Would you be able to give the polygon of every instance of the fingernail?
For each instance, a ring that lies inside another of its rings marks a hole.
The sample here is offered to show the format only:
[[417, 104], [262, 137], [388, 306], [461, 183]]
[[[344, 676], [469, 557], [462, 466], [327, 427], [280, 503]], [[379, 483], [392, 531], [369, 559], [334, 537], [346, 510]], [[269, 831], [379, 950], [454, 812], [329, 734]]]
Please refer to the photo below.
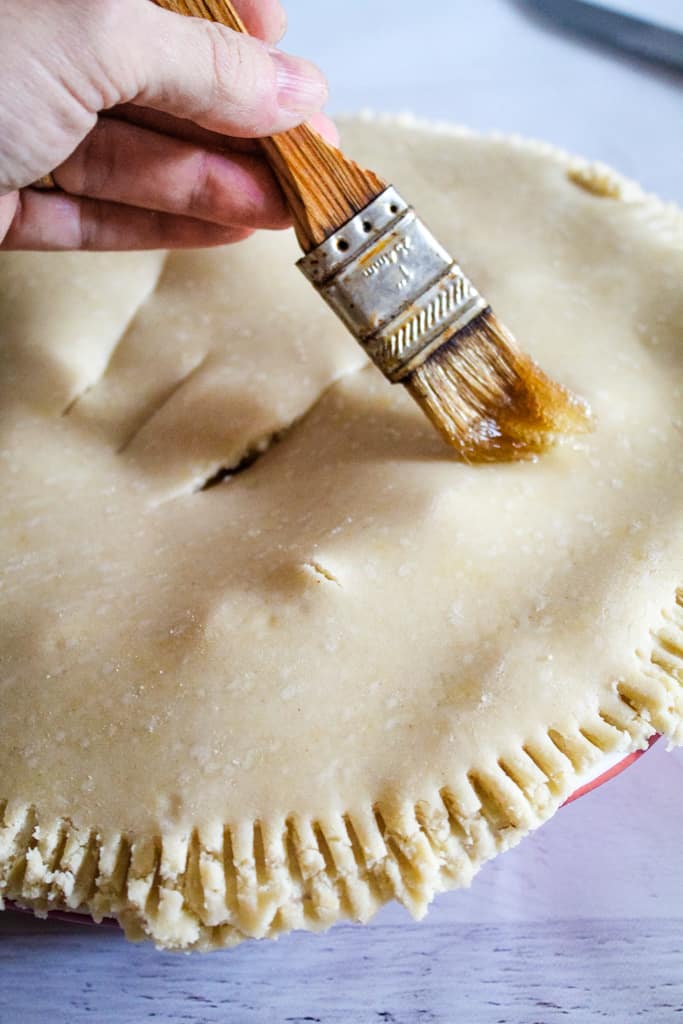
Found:
[[326, 80], [322, 73], [315, 65], [304, 59], [292, 56], [276, 49], [270, 51], [276, 70], [277, 95], [279, 106], [290, 113], [301, 114], [313, 113], [321, 108], [327, 99], [328, 91]]

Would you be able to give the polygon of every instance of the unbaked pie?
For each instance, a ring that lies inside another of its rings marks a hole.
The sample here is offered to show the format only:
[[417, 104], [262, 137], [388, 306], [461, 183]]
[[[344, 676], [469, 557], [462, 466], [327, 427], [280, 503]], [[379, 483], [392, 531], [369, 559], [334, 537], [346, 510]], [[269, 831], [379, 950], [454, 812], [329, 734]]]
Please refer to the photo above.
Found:
[[364, 164], [392, 177], [544, 369], [591, 403], [597, 428], [532, 462], [473, 466], [458, 462], [401, 388], [390, 388], [293, 266], [297, 251], [292, 237], [264, 233], [230, 249], [166, 254], [5, 254], [0, 261], [0, 483], [2, 502], [0, 601], [0, 895], [41, 912], [57, 907], [117, 918], [130, 936], [181, 949], [221, 947], [294, 928], [322, 929], [343, 916], [365, 919], [392, 897], [420, 916], [436, 892], [468, 883], [481, 864], [541, 824], [606, 753], [642, 748], [655, 730], [683, 743], [683, 216], [612, 173], [542, 145], [405, 122], [357, 121], [345, 125], [345, 147]]

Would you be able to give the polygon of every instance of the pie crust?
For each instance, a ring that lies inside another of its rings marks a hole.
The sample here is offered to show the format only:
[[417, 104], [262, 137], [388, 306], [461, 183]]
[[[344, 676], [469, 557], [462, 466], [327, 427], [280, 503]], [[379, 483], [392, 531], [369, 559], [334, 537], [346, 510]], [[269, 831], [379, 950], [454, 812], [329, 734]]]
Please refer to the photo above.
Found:
[[160, 254], [5, 254], [0, 261], [0, 555], [0, 895], [43, 913], [57, 907], [118, 919], [129, 937], [180, 950], [222, 947], [295, 928], [323, 929], [344, 915], [364, 920], [391, 897], [420, 917], [436, 892], [468, 884], [480, 865], [546, 820], [606, 753], [643, 748], [655, 730], [683, 743], [683, 217], [611, 171], [538, 144], [404, 121], [350, 121], [344, 128], [346, 150], [396, 183], [544, 368], [591, 403], [597, 428], [532, 462], [477, 466], [458, 463], [401, 387], [389, 388], [293, 266], [297, 253], [291, 237], [263, 233], [229, 250]]

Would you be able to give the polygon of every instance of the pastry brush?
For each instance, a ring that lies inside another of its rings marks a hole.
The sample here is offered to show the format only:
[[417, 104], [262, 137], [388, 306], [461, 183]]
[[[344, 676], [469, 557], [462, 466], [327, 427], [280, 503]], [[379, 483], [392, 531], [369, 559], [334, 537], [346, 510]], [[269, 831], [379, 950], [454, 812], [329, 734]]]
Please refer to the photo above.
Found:
[[[542, 451], [562, 435], [588, 429], [591, 417], [586, 404], [547, 376], [519, 346], [451, 256], [440, 245], [396, 189], [369, 170], [363, 169], [328, 143], [306, 123], [259, 142], [285, 194], [304, 256], [297, 264], [390, 382], [403, 384], [444, 437], [467, 462], [524, 458]], [[177, 13], [216, 21], [242, 33], [247, 29], [229, 0], [154, 0], [160, 6]]]

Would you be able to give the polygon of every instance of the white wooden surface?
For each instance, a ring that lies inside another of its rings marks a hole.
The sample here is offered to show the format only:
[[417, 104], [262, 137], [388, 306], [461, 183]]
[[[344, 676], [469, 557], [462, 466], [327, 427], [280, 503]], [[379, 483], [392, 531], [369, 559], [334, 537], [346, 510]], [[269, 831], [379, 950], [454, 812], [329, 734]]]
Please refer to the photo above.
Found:
[[425, 921], [413, 924], [399, 907], [386, 907], [369, 926], [339, 925], [323, 936], [303, 933], [213, 954], [184, 956], [127, 944], [116, 930], [35, 921], [16, 914], [0, 915], [0, 1021], [5, 1024], [162, 1021], [171, 1024], [304, 1024], [554, 1024], [562, 1021], [667, 1024], [683, 1021], [683, 828], [679, 810], [683, 780], [683, 752], [666, 753], [661, 742], [623, 775], [558, 813], [545, 827], [483, 870], [470, 890], [440, 896]]
[[[683, 1024], [683, 752], [666, 753], [662, 742], [617, 780], [566, 809], [522, 845], [486, 867], [469, 891], [440, 896], [426, 920], [415, 925], [399, 907], [387, 907], [368, 928], [342, 924], [321, 937], [302, 934], [205, 956], [178, 956], [127, 944], [115, 930], [41, 922], [15, 914], [0, 915], [0, 1024], [78, 1024], [85, 1021], [250, 1024], [437, 1024], [591, 1024], [599, 1021]], [[520, 0], [435, 0], [419, 5], [420, 27], [407, 0], [345, 0], [344, 5], [316, 0], [290, 0], [289, 48], [316, 57], [331, 73], [335, 110], [410, 110], [425, 117], [457, 120], [481, 129], [524, 133], [609, 162], [666, 197], [683, 201], [682, 100], [681, 78], [565, 36], [530, 15]], [[681, 0], [651, 0], [652, 11], [680, 18]], [[333, 24], [332, 12], [345, 12], [345, 24]]]

